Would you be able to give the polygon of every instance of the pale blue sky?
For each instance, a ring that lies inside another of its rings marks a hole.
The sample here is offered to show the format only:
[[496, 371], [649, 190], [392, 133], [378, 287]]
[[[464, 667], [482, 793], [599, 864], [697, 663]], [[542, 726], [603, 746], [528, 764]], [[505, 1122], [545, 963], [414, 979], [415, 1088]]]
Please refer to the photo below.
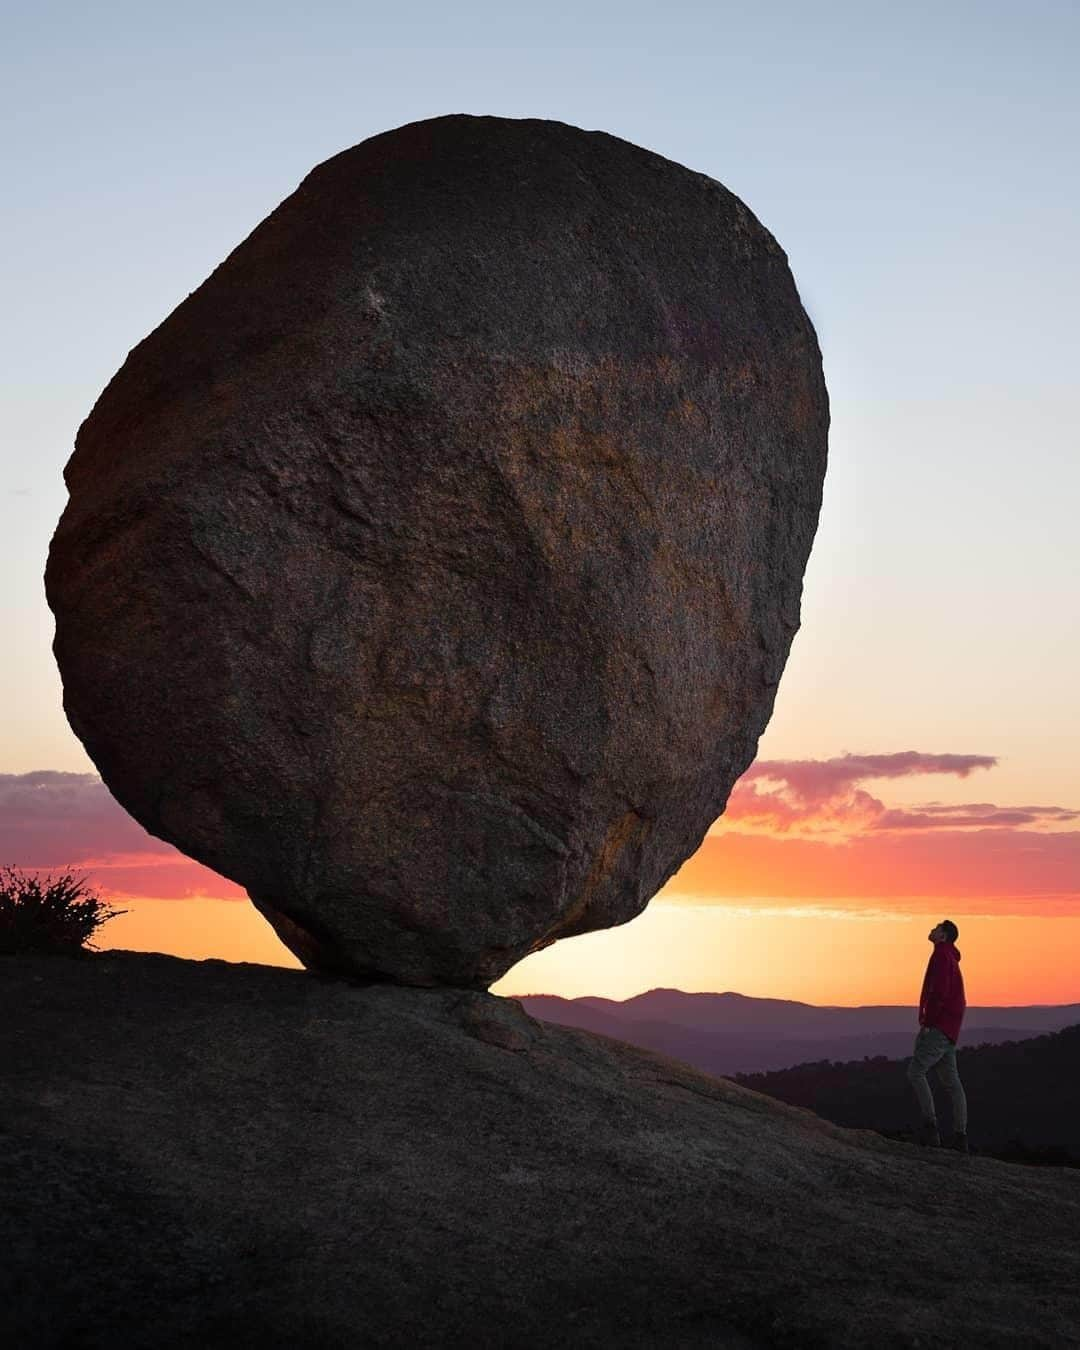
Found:
[[505, 5], [173, 4], [20, 4], [6, 10], [0, 72], [4, 156], [0, 595], [7, 658], [0, 665], [0, 772], [91, 767], [63, 719], [41, 577], [49, 538], [65, 499], [61, 473], [78, 424], [125, 356], [319, 161], [381, 130], [450, 111], [548, 117], [615, 133], [719, 179], [744, 200], [785, 247], [823, 348], [834, 416], [831, 466], [818, 544], [808, 572], [803, 624], [763, 750], [776, 756], [902, 749], [1003, 755], [990, 794], [1080, 806], [1075, 686], [1080, 678], [1077, 410], [1080, 305], [1078, 144], [1080, 140], [1080, 6], [1074, 3], [646, 4]]

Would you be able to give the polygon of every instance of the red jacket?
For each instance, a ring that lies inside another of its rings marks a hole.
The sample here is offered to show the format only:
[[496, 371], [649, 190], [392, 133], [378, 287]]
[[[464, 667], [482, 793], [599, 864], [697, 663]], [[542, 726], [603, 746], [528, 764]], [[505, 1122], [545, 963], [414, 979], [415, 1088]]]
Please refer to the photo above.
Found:
[[936, 942], [927, 967], [920, 996], [919, 1025], [939, 1028], [955, 1045], [958, 1038], [966, 1004], [963, 980], [959, 967], [960, 953], [952, 942]]

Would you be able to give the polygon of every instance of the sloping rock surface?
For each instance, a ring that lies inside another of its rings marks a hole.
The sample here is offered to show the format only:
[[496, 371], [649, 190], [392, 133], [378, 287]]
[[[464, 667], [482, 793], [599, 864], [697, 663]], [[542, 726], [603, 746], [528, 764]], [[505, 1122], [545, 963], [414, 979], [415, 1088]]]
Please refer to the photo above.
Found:
[[616, 1346], [1058, 1347], [1080, 1344], [1080, 1174], [917, 1149], [826, 1124], [814, 1116], [611, 1039], [532, 1021], [515, 1002], [476, 992], [352, 984], [278, 969], [112, 952], [85, 959], [0, 958], [0, 1251], [0, 1337], [15, 1347]]
[[67, 715], [116, 799], [148, 830], [242, 886], [305, 965], [418, 983], [486, 987], [526, 953], [557, 938], [630, 920], [697, 846], [755, 753], [798, 622], [803, 571], [817, 525], [829, 412], [818, 346], [781, 248], [740, 201], [717, 182], [615, 137], [548, 121], [455, 116], [412, 124], [361, 143], [317, 168], [126, 361], [83, 424], [65, 474], [71, 497], [53, 539], [45, 578]]

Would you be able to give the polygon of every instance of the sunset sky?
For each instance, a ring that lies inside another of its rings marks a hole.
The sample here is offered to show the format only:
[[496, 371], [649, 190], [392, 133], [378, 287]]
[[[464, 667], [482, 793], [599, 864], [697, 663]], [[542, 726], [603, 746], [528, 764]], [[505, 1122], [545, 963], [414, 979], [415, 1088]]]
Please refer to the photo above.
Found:
[[1080, 672], [1077, 371], [1080, 367], [1079, 7], [1072, 3], [635, 4], [464, 5], [212, 5], [196, 0], [184, 6], [38, 4], [8, 21], [0, 62], [8, 189], [4, 211], [0, 532], [0, 866], [81, 870], [127, 913], [102, 931], [105, 944], [295, 965], [239, 888], [148, 835], [114, 803], [64, 717], [42, 577], [49, 541], [67, 497], [61, 475], [78, 426], [129, 350], [163, 319], [319, 161], [386, 128], [451, 111], [550, 118], [611, 132], [719, 179], [749, 205], [784, 247], [822, 345], [833, 416], [824, 510], [804, 589], [803, 621], [758, 758], [701, 847], [637, 921], [556, 945], [511, 970], [495, 991], [627, 996], [660, 985], [849, 1004], [916, 1001], [934, 923], [955, 919], [970, 1003], [1080, 1002]]

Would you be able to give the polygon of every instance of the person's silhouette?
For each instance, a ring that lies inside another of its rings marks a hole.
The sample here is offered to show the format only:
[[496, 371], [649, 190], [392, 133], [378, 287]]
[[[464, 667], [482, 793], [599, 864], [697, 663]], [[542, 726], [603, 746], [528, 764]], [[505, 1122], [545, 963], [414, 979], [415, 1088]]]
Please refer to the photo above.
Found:
[[922, 1118], [918, 1134], [919, 1144], [940, 1145], [934, 1099], [927, 1080], [927, 1070], [936, 1065], [938, 1077], [950, 1096], [953, 1131], [946, 1144], [962, 1152], [967, 1152], [967, 1104], [956, 1061], [956, 1045], [966, 1006], [963, 979], [959, 969], [960, 953], [955, 946], [958, 930], [955, 924], [946, 919], [929, 932], [928, 939], [935, 945], [924, 976], [919, 1005], [919, 1029], [908, 1069], [908, 1078], [920, 1107]]

